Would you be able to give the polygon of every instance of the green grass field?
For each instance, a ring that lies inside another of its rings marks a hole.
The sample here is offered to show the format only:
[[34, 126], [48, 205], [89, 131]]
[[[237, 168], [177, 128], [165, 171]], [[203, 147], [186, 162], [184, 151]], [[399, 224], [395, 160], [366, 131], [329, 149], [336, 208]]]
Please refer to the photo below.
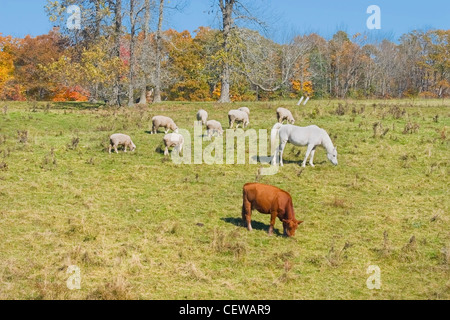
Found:
[[[166, 159], [158, 149], [162, 144], [163, 134], [149, 135], [150, 118], [160, 114], [172, 117], [180, 127], [192, 131], [197, 110], [203, 108], [226, 128], [228, 110], [237, 106], [202, 103], [165, 103], [156, 106], [114, 109], [85, 104], [0, 103], [0, 299], [450, 299], [449, 150], [450, 102], [440, 100], [374, 100], [370, 101], [313, 101], [306, 106], [297, 107], [294, 102], [239, 103], [251, 108], [251, 129], [270, 129], [276, 121], [275, 111], [280, 105], [289, 108], [300, 126], [315, 124], [327, 130], [339, 152], [339, 166], [335, 167], [326, 160], [326, 151], [321, 148], [316, 151], [315, 167], [300, 168], [306, 149], [288, 145], [285, 154], [285, 166], [274, 176], [258, 176], [260, 165], [177, 165]], [[248, 232], [241, 224], [242, 185], [256, 181], [281, 187], [292, 195], [297, 219], [304, 220], [293, 239], [282, 237], [282, 223], [277, 220], [275, 227], [279, 232], [270, 238], [267, 233], [270, 216], [253, 212], [253, 232]], [[118, 132], [129, 134], [137, 146], [136, 152], [109, 155], [106, 150], [109, 135]], [[367, 268], [376, 264], [381, 270], [381, 289], [372, 291], [367, 288]], [[69, 290], [66, 285], [69, 265], [79, 266], [81, 273], [81, 290]]]

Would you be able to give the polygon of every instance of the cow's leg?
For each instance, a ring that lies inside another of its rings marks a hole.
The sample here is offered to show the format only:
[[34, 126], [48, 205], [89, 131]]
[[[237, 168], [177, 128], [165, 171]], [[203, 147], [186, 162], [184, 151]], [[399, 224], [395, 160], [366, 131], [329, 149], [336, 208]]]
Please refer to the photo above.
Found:
[[242, 212], [242, 217], [244, 226], [246, 225], [248, 230], [251, 231], [252, 231], [251, 220], [251, 215], [252, 211], [251, 204], [247, 199], [244, 199], [243, 203]]
[[285, 147], [286, 147], [287, 141], [282, 141], [279, 147], [280, 149], [280, 166], [284, 166], [283, 161], [283, 155]]
[[311, 167], [315, 167], [314, 163], [313, 162], [316, 149], [316, 148], [315, 146], [311, 152], [310, 158], [310, 162], [309, 162], [311, 166]]
[[272, 211], [271, 214], [271, 218], [269, 230], [268, 232], [269, 236], [272, 236], [273, 235], [274, 225], [278, 214], [277, 211]]
[[302, 167], [306, 167], [307, 160], [311, 153], [314, 148], [314, 146], [312, 145], [308, 145], [308, 146], [305, 158], [303, 162]]

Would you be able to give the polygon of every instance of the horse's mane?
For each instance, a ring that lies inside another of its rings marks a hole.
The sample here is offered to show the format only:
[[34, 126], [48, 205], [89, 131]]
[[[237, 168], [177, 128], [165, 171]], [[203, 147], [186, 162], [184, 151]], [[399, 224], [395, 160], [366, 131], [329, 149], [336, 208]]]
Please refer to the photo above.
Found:
[[331, 153], [333, 151], [334, 147], [334, 146], [330, 137], [327, 132], [323, 129], [322, 128], [323, 136], [324, 134], [322, 144], [325, 149], [326, 149], [328, 153]]

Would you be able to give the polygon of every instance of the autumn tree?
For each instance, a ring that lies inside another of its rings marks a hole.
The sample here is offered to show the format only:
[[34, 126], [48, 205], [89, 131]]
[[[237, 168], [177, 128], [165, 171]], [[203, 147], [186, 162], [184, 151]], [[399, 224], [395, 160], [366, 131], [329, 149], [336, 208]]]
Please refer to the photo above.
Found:
[[252, 14], [249, 8], [249, 2], [246, 3], [240, 0], [218, 0], [218, 4], [221, 16], [221, 20], [222, 50], [220, 54], [221, 58], [220, 64], [221, 66], [221, 90], [219, 103], [227, 103], [231, 102], [230, 95], [230, 90], [232, 69], [232, 65], [234, 57], [233, 38], [233, 29], [236, 28], [236, 20], [244, 20], [249, 21], [260, 26], [264, 26], [264, 23]]

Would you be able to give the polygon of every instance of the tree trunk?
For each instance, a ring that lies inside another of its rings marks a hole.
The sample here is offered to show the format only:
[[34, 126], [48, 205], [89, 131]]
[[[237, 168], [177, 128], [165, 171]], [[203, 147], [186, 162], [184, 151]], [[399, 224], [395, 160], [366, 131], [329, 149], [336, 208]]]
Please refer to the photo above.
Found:
[[130, 64], [129, 62], [130, 67], [129, 74], [128, 103], [129, 108], [135, 104], [134, 99], [134, 76], [135, 58], [136, 30], [136, 20], [134, 16], [135, 12], [135, 0], [130, 0], [130, 22], [131, 26], [130, 35]]
[[223, 0], [226, 2], [224, 3], [220, 0], [219, 0], [220, 8], [222, 13], [223, 19], [223, 28], [222, 32], [223, 36], [223, 48], [225, 55], [221, 77], [221, 94], [218, 103], [231, 103], [230, 94], [230, 81], [231, 73], [229, 60], [230, 48], [230, 43], [231, 30], [233, 22], [232, 16], [235, 0]]
[[164, 0], [160, 0], [158, 26], [156, 34], [156, 57], [155, 80], [155, 86], [153, 103], [161, 103], [161, 70], [162, 48], [162, 35], [161, 37], [164, 9]]
[[[121, 41], [122, 23], [122, 0], [116, 0], [114, 11], [115, 13], [115, 41], [114, 56], [120, 59], [120, 45]], [[113, 91], [113, 96], [109, 103], [110, 105], [114, 105], [121, 106], [120, 95], [120, 75], [118, 75], [114, 82]]]
[[[144, 60], [143, 58], [144, 62], [148, 57], [147, 53], [149, 48], [149, 43], [148, 39], [150, 19], [150, 15], [151, 9], [150, 4], [150, 0], [145, 0], [145, 13], [143, 30], [144, 38], [144, 43], [142, 53]], [[147, 98], [147, 83], [149, 76], [147, 69], [148, 68], [144, 68], [144, 76], [143, 83], [141, 89], [141, 95], [139, 103], [142, 104], [146, 104], [148, 103]]]
[[95, 3], [95, 25], [94, 36], [94, 40], [98, 39], [98, 38], [100, 35], [100, 26], [102, 18], [101, 14], [100, 1], [101, 0], [96, 0]]

